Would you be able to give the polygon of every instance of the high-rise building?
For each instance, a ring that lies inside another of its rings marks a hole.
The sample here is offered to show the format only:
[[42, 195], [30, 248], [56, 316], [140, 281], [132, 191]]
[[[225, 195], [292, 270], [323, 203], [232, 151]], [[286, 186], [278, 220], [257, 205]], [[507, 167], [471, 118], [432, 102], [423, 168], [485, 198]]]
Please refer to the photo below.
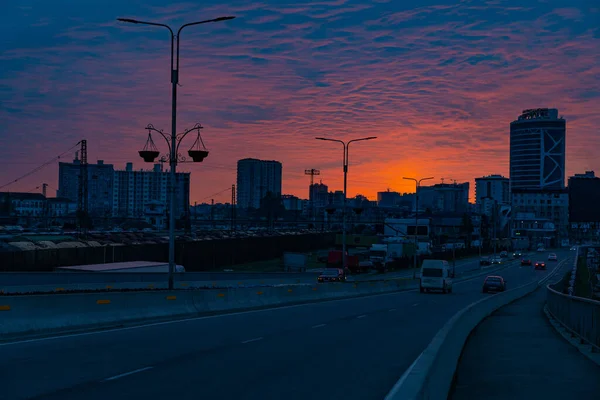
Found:
[[565, 188], [565, 149], [566, 121], [561, 117], [559, 118], [557, 109], [540, 108], [524, 110], [518, 118], [510, 124], [510, 188], [521, 190], [560, 190]]
[[252, 208], [259, 209], [261, 201], [269, 191], [276, 196], [282, 195], [282, 165], [279, 161], [263, 160], [247, 158], [238, 161], [237, 166], [237, 207], [244, 209]]
[[475, 193], [476, 204], [478, 207], [478, 211], [486, 215], [491, 216], [495, 206], [510, 204], [509, 179], [500, 175], [490, 175], [485, 177], [475, 178], [475, 185], [476, 186]]
[[[88, 190], [88, 212], [90, 216], [106, 216], [110, 215], [112, 206], [113, 184], [113, 175], [114, 169], [112, 164], [104, 164], [103, 160], [98, 160], [97, 164], [88, 164], [87, 168]], [[59, 162], [59, 179], [57, 197], [65, 198], [77, 203], [78, 202], [80, 179], [81, 165], [80, 161], [77, 157], [72, 163]]]
[[315, 183], [310, 186], [309, 195], [309, 200], [314, 208], [317, 209], [323, 208], [327, 206], [329, 201], [328, 186], [321, 182], [319, 183]]
[[[152, 170], [133, 170], [133, 163], [127, 163], [125, 170], [114, 171], [114, 176], [112, 206], [112, 215], [116, 217], [143, 218], [148, 205], [163, 205], [164, 210], [170, 210], [170, 196], [168, 196], [168, 189], [170, 182], [170, 171], [163, 171], [161, 164], [155, 164]], [[190, 173], [177, 172], [176, 177], [176, 194], [175, 217], [180, 218], [187, 214], [189, 207], [190, 183]]]

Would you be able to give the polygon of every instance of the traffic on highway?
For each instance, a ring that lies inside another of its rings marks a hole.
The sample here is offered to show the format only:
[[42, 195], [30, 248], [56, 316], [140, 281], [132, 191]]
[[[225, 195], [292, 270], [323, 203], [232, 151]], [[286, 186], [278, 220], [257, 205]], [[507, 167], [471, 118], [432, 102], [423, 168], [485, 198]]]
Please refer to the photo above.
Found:
[[568, 258], [569, 252], [557, 252], [558, 262], [543, 270], [521, 265], [520, 260], [511, 260], [471, 278], [454, 279], [452, 294], [420, 293], [418, 289], [378, 295], [156, 323], [95, 332], [86, 332], [0, 344], [0, 373], [3, 378], [3, 394], [6, 398], [95, 399], [142, 397], [160, 398], [303, 399], [383, 399], [402, 374], [429, 343], [438, 330], [459, 310], [489, 294], [481, 292], [486, 275], [500, 275], [511, 288], [539, 280]]

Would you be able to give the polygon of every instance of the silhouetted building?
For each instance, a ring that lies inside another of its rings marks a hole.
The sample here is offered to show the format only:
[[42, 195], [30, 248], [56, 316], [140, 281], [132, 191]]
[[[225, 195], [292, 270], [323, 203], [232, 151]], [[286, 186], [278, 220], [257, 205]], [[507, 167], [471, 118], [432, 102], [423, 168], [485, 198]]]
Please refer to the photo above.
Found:
[[475, 197], [479, 212], [488, 216], [492, 215], [494, 206], [497, 205], [510, 204], [509, 179], [500, 175], [491, 175], [475, 179]]
[[571, 224], [576, 223], [581, 223], [585, 224], [592, 223], [596, 224], [600, 222], [600, 178], [595, 176], [594, 171], [586, 171], [586, 174], [577, 174], [569, 178], [568, 182], [569, 198], [569, 220]]
[[328, 186], [320, 182], [321, 183], [316, 183], [310, 186], [309, 195], [309, 200], [314, 208], [317, 209], [326, 207], [329, 201]]
[[[112, 201], [112, 215], [116, 217], [139, 218], [145, 218], [148, 208], [170, 210], [170, 197], [167, 192], [170, 182], [170, 171], [163, 171], [161, 164], [155, 164], [152, 170], [133, 170], [133, 163], [127, 163], [125, 170], [114, 171], [114, 193]], [[189, 207], [190, 183], [190, 173], [176, 172], [176, 194], [175, 217], [180, 218], [187, 214]]]
[[418, 190], [419, 202], [419, 210], [429, 209], [434, 212], [453, 213], [467, 213], [469, 210], [469, 182], [459, 184], [437, 184], [430, 186], [420, 186]]
[[377, 192], [377, 203], [379, 207], [392, 207], [397, 206], [400, 202], [401, 198], [401, 194], [398, 192], [392, 191], [391, 192], [389, 188], [387, 191], [381, 192]]
[[559, 118], [557, 109], [540, 108], [524, 110], [518, 119], [510, 123], [510, 188], [520, 190], [559, 190], [565, 188], [565, 149], [566, 121], [561, 117]]
[[[113, 186], [113, 177], [114, 169], [112, 164], [104, 164], [103, 160], [98, 160], [97, 164], [87, 164], [88, 196], [88, 212], [90, 216], [105, 216], [110, 214], [112, 208]], [[72, 163], [59, 162], [59, 179], [57, 197], [65, 198], [77, 203], [79, 194], [81, 163], [77, 157]]]
[[271, 160], [267, 161], [257, 159], [247, 158], [238, 161], [237, 166], [237, 206], [242, 209], [253, 208], [258, 209], [262, 200], [269, 191], [276, 196], [281, 196], [282, 192], [282, 165], [280, 162]]

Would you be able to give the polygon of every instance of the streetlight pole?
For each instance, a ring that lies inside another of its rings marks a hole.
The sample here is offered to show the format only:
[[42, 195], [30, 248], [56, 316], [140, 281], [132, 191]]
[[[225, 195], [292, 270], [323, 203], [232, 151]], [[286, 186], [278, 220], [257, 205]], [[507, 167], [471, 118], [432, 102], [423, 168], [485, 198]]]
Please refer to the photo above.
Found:
[[416, 279], [416, 272], [418, 265], [417, 255], [418, 251], [418, 219], [419, 205], [418, 201], [419, 199], [418, 192], [420, 185], [422, 181], [434, 179], [435, 178], [431, 177], [423, 178], [419, 179], [407, 177], [403, 177], [403, 179], [408, 180], [414, 181], [416, 185], [415, 200], [415, 222], [414, 243], [415, 247], [414, 254], [414, 262], [413, 279]]
[[372, 136], [363, 138], [355, 139], [345, 142], [341, 140], [327, 138], [321, 137], [316, 137], [315, 139], [319, 140], [337, 142], [343, 145], [343, 195], [342, 218], [342, 266], [344, 270], [347, 268], [346, 241], [346, 219], [347, 189], [347, 182], [349, 147], [350, 143], [354, 142], [370, 140], [376, 139], [377, 137]]
[[[171, 67], [172, 101], [170, 147], [170, 153], [169, 157], [170, 165], [170, 185], [169, 230], [169, 289], [173, 290], [173, 275], [175, 268], [175, 221], [176, 183], [177, 147], [176, 121], [177, 107], [177, 87], [179, 80], [179, 59], [180, 37], [181, 32], [185, 27], [214, 22], [218, 22], [236, 18], [232, 16], [223, 17], [184, 24], [178, 29], [176, 35], [171, 27], [165, 24], [141, 21], [127, 18], [118, 18], [117, 20], [122, 22], [162, 27], [169, 30], [171, 37], [170, 63]], [[176, 47], [176, 52], [174, 55], [174, 47]]]

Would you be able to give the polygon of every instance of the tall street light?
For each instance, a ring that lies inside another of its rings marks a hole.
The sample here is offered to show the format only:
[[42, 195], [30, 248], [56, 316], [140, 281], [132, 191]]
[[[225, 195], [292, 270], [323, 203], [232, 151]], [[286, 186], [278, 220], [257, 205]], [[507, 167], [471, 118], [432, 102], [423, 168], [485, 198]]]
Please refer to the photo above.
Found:
[[321, 137], [316, 137], [315, 139], [319, 140], [337, 142], [343, 144], [343, 167], [344, 179], [343, 196], [342, 219], [342, 253], [342, 265], [345, 271], [347, 267], [346, 244], [346, 214], [347, 192], [347, 184], [348, 162], [348, 152], [350, 143], [354, 142], [370, 140], [376, 139], [378, 137], [372, 136], [363, 138], [355, 139], [345, 142], [341, 140], [327, 138]]
[[180, 39], [181, 31], [188, 26], [198, 25], [207, 23], [224, 21], [236, 18], [232, 16], [227, 16], [206, 20], [184, 24], [178, 29], [176, 35], [171, 27], [165, 24], [142, 21], [126, 18], [118, 18], [117, 20], [122, 22], [162, 27], [169, 30], [171, 37], [170, 61], [171, 71], [172, 95], [172, 105], [170, 145], [169, 147], [170, 153], [169, 157], [170, 167], [170, 204], [169, 227], [169, 289], [173, 289], [173, 275], [175, 268], [175, 212], [176, 192], [175, 188], [176, 184], [177, 146], [176, 119], [177, 103], [177, 86], [179, 82], [179, 57]]
[[418, 219], [419, 205], [418, 198], [419, 200], [418, 191], [422, 181], [434, 179], [433, 177], [429, 177], [420, 179], [405, 177], [402, 179], [414, 181], [416, 183], [415, 202], [415, 230], [414, 235], [415, 239], [414, 241], [415, 245], [413, 279], [417, 278], [416, 277], [416, 272], [418, 265], [417, 257], [418, 249]]

